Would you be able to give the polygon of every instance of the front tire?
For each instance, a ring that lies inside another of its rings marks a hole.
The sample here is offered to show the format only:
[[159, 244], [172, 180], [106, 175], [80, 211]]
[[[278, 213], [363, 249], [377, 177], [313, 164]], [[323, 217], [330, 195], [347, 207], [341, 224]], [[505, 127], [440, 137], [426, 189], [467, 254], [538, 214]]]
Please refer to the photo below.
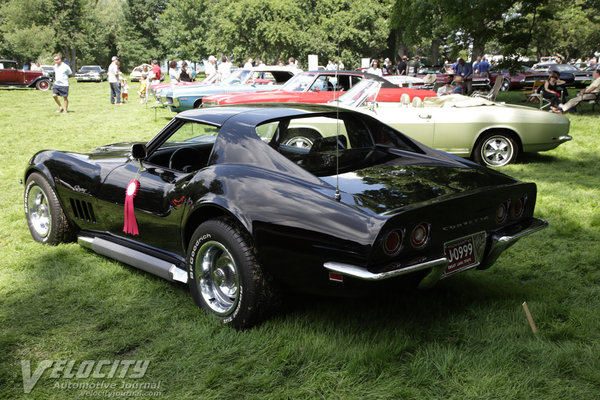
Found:
[[231, 219], [219, 218], [202, 223], [193, 234], [188, 251], [188, 265], [189, 287], [195, 303], [207, 312], [226, 324], [238, 329], [248, 328], [261, 321], [268, 310], [272, 294], [272, 286], [257, 260], [248, 234]]
[[478, 141], [473, 152], [473, 156], [476, 162], [482, 165], [493, 167], [498, 167], [506, 165], [515, 161], [518, 153], [518, 146], [515, 140], [512, 136], [502, 133], [489, 133], [482, 136]]
[[26, 182], [24, 197], [24, 204], [27, 223], [33, 239], [41, 243], [52, 245], [56, 245], [60, 243], [72, 241], [74, 235], [74, 231], [67, 218], [54, 191], [46, 179], [40, 173], [31, 173]]
[[35, 86], [37, 90], [44, 91], [46, 91], [50, 89], [50, 81], [47, 79], [41, 79], [37, 81]]

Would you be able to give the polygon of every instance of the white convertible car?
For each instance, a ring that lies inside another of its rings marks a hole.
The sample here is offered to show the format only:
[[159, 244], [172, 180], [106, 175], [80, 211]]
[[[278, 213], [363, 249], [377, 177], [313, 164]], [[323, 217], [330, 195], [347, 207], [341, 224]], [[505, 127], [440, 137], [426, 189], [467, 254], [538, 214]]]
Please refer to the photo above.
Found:
[[482, 98], [453, 95], [437, 97], [429, 97], [423, 100], [392, 102], [373, 102], [380, 90], [396, 90], [394, 89], [381, 89], [379, 82], [364, 80], [336, 100], [340, 106], [360, 110], [376, 117], [387, 124], [428, 146], [453, 154], [474, 159], [478, 163], [489, 166], [502, 166], [514, 161], [520, 152], [536, 152], [550, 150], [573, 138], [569, 136], [570, 120], [564, 116], [542, 111], [528, 107], [493, 102]]

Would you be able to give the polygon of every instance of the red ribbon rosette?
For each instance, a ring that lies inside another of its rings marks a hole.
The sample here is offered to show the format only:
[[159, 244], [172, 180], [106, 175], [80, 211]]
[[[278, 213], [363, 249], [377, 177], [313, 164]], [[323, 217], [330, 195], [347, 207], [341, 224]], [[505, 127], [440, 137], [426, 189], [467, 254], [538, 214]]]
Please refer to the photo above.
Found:
[[123, 231], [128, 234], [139, 235], [137, 223], [135, 216], [133, 198], [137, 195], [140, 184], [138, 180], [134, 179], [129, 182], [127, 186], [126, 191], [124, 210], [124, 226]]

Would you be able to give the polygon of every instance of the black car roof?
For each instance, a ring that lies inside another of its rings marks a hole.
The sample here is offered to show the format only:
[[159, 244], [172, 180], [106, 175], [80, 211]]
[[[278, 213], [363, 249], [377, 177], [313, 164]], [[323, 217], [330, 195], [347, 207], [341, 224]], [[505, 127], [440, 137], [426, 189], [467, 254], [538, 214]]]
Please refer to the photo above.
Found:
[[[231, 117], [241, 114], [246, 114], [247, 123], [257, 125], [264, 121], [268, 120], [312, 113], [331, 112], [335, 111], [336, 107], [319, 104], [297, 104], [287, 103], [283, 104], [273, 103], [261, 104], [257, 104], [238, 106], [228, 106], [204, 108], [188, 110], [177, 114], [176, 118], [183, 120], [206, 123], [220, 127]], [[343, 111], [348, 113], [348, 110]]]

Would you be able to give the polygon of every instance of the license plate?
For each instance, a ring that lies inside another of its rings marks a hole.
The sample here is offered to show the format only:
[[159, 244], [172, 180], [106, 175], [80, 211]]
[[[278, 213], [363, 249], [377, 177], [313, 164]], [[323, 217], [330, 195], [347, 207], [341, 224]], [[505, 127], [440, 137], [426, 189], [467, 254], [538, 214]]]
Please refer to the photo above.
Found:
[[445, 255], [449, 262], [444, 273], [446, 276], [465, 269], [479, 265], [481, 261], [481, 257], [485, 248], [485, 232], [481, 232], [476, 234], [465, 237], [449, 242], [444, 245], [444, 249]]

